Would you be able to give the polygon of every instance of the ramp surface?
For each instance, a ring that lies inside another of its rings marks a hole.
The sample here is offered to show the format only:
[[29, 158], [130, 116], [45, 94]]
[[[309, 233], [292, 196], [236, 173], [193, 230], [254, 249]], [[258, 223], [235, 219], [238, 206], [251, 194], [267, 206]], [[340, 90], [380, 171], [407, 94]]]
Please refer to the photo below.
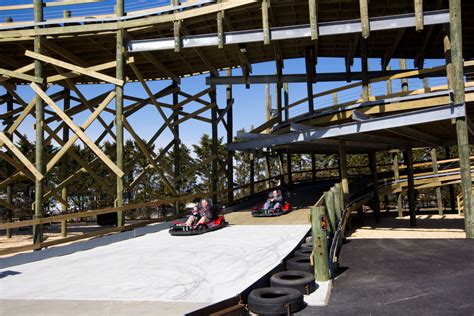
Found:
[[[30, 261], [21, 256], [16, 259], [11, 257], [1, 265], [0, 300], [0, 309], [29, 306], [33, 312], [36, 300], [42, 300], [44, 306], [59, 308], [60, 304], [46, 304], [52, 301], [70, 303], [64, 305], [65, 311], [76, 303], [82, 301], [101, 301], [97, 306], [107, 301], [109, 306], [126, 302], [167, 302], [161, 305], [169, 316], [170, 310], [177, 310], [176, 314], [188, 312], [211, 303], [220, 301], [238, 294], [278, 264], [286, 255], [292, 251], [309, 230], [309, 225], [274, 225], [268, 226], [241, 225], [229, 227], [210, 233], [199, 236], [171, 237], [165, 229], [134, 238], [119, 240], [90, 248], [86, 244], [95, 241], [82, 242], [83, 249], [76, 249], [70, 254], [46, 256], [47, 252], [55, 249], [28, 254]], [[172, 309], [173, 304], [178, 304], [180, 309]], [[150, 312], [159, 314], [157, 309], [153, 308]], [[15, 314], [15, 310], [9, 310], [10, 314]]]

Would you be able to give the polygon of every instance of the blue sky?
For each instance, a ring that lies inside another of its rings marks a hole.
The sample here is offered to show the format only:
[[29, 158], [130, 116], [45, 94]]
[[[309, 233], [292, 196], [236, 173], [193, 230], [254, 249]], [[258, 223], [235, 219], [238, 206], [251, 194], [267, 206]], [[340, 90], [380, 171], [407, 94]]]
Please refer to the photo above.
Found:
[[[253, 126], [257, 126], [265, 122], [265, 85], [252, 85], [250, 89], [246, 89], [244, 85], [236, 85], [233, 89], [235, 102], [234, 107], [234, 136], [236, 131], [243, 128], [248, 130]], [[158, 112], [153, 106], [149, 105], [129, 118], [137, 133], [144, 139], [148, 139], [153, 135], [163, 122]], [[181, 137], [184, 143], [188, 145], [196, 143], [203, 133], [210, 133], [210, 124], [194, 120], [190, 120], [181, 125]], [[345, 72], [344, 58], [318, 58], [317, 73], [334, 72]], [[207, 74], [183, 79], [181, 86], [182, 90], [189, 94], [194, 94], [206, 88], [205, 81]], [[294, 59], [285, 61], [284, 74], [300, 74], [305, 72], [304, 59]], [[79, 87], [83, 94], [90, 98], [114, 88], [112, 85], [83, 85]], [[307, 96], [305, 83], [289, 85], [290, 103], [303, 98]], [[99, 13], [111, 13], [114, 1], [109, 0], [96, 4], [88, 4], [86, 10]], [[254, 65], [253, 70], [254, 75], [275, 73], [275, 62], [268, 62]], [[31, 19], [32, 10], [18, 10], [14, 15], [10, 12], [0, 11], [0, 19], [13, 15], [16, 20]], [[140, 84], [131, 83], [126, 85], [126, 94], [138, 97], [147, 97]], [[358, 99], [360, 95], [360, 88], [340, 92], [338, 96], [340, 102]], [[21, 126], [20, 131], [27, 135], [30, 140], [34, 140], [33, 118], [29, 117]], [[315, 83], [314, 93], [323, 91], [347, 84], [346, 82], [335, 82], [331, 83]], [[133, 8], [129, 5], [128, 9], [139, 9], [156, 5], [156, 1], [149, 0], [133, 1]], [[17, 91], [27, 103], [33, 96], [33, 92], [29, 86], [20, 86]], [[96, 121], [85, 133], [94, 139], [104, 130]], [[332, 96], [315, 99], [315, 108], [330, 106], [332, 102]], [[226, 106], [225, 93], [225, 86], [218, 86], [218, 103], [221, 108]], [[372, 85], [372, 91], [374, 95], [381, 95], [386, 93], [385, 82]], [[171, 139], [171, 133], [167, 131], [157, 141], [156, 146], [165, 146]], [[156, 91], [168, 85], [170, 81], [149, 82], [152, 91]], [[62, 16], [63, 7], [46, 9], [46, 16], [54, 17], [58, 14]], [[307, 108], [307, 104], [303, 104], [291, 110], [291, 116], [302, 114]], [[369, 66], [370, 70], [380, 70], [380, 59], [369, 59]], [[90, 113], [85, 112], [74, 117], [74, 121], [79, 125], [85, 121]], [[31, 0], [4, 0], [1, 5], [31, 3]], [[430, 67], [444, 64], [443, 60], [427, 60], [424, 67]], [[422, 80], [414, 79], [409, 81], [410, 88], [422, 88]], [[200, 108], [200, 104], [192, 103], [185, 106], [185, 112], [191, 112]], [[445, 78], [434, 78], [429, 80], [432, 85], [445, 84]], [[355, 59], [352, 71], [360, 71], [360, 59]], [[399, 69], [398, 65], [399, 61], [395, 59], [390, 62], [391, 69]], [[393, 81], [393, 91], [400, 91], [400, 81]], [[103, 118], [108, 123], [113, 120], [112, 114], [104, 113]], [[273, 108], [275, 106], [275, 86], [272, 85]], [[52, 87], [47, 93], [52, 93], [59, 91], [59, 87]], [[74, 10], [84, 9], [84, 5], [80, 5], [72, 8], [74, 17]], [[219, 135], [225, 135], [225, 129], [220, 124]], [[171, 97], [159, 99], [163, 102], [171, 103]], [[240, 69], [235, 69], [233, 75], [241, 75]], [[4, 105], [0, 110], [0, 114], [5, 112]], [[413, 63], [409, 60], [408, 67], [413, 67]], [[6, 93], [0, 86], [0, 94]], [[108, 108], [114, 108], [113, 100]], [[170, 1], [157, 1], [166, 4]], [[132, 1], [126, 1], [127, 7]], [[209, 117], [209, 112], [202, 115]], [[171, 111], [165, 110], [168, 116]]]

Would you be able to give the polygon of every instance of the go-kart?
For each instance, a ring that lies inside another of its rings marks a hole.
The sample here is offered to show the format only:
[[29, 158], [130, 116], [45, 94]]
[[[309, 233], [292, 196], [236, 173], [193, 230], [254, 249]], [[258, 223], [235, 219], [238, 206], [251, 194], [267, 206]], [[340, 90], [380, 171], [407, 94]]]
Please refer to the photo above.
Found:
[[[188, 226], [183, 222], [176, 221], [172, 223], [170, 227], [169, 232], [172, 236], [185, 236], [200, 235], [208, 232], [217, 230], [222, 228], [228, 225], [228, 222], [226, 222], [224, 216], [220, 215], [217, 215], [206, 224], [198, 224], [199, 220], [200, 219], [196, 219], [192, 225]], [[214, 214], [218, 214], [220, 212], [213, 206]]]
[[268, 210], [264, 209], [264, 206], [260, 207], [254, 207], [252, 210], [252, 216], [257, 217], [269, 217], [280, 216], [288, 213], [291, 212], [291, 206], [289, 202], [283, 202], [281, 207], [273, 208], [275, 207], [270, 207]]

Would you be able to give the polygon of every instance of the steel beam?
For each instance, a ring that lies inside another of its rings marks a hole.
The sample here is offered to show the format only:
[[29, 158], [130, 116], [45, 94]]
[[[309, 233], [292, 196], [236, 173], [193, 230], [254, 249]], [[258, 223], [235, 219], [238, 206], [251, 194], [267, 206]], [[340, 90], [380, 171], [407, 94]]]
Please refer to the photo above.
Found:
[[[310, 129], [279, 135], [267, 135], [263, 137], [260, 135], [254, 135], [257, 139], [246, 142], [228, 144], [227, 148], [230, 150], [244, 150], [268, 147], [287, 144], [329, 138], [338, 137], [381, 130], [385, 130], [388, 125], [393, 129], [413, 125], [439, 121], [466, 116], [465, 113], [464, 105], [448, 105], [408, 112], [382, 117], [375, 117], [369, 120], [360, 122], [354, 122], [332, 126]], [[292, 129], [298, 129], [298, 124], [291, 123]], [[242, 132], [239, 137], [243, 135]]]
[[[416, 21], [414, 13], [372, 18], [370, 18], [370, 31], [376, 31], [412, 27], [416, 27]], [[348, 20], [342, 21], [319, 23], [318, 27], [319, 31], [319, 36], [330, 36], [355, 33], [360, 33], [362, 29], [360, 20]], [[144, 40], [128, 41], [127, 48], [127, 52], [138, 52], [164, 50], [174, 50], [175, 46], [175, 41], [174, 37]], [[296, 39], [311, 38], [311, 25], [298, 25], [296, 26], [276, 27], [270, 28], [270, 38], [274, 41], [292, 39]], [[224, 36], [225, 45], [258, 42], [264, 42], [264, 29], [255, 29], [253, 30], [226, 32]], [[214, 34], [196, 35], [182, 37], [182, 48], [190, 48], [212, 46], [218, 46], [219, 42], [219, 34], [215, 33]], [[446, 10], [424, 12], [425, 25], [432, 25], [449, 23], [449, 12]]]

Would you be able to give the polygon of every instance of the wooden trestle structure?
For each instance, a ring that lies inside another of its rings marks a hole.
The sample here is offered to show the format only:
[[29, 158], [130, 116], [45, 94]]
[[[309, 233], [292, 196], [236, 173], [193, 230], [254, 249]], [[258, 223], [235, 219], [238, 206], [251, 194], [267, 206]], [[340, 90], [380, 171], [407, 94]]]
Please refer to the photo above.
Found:
[[[372, 0], [289, 0], [280, 1], [260, 0], [172, 0], [170, 5], [133, 12], [124, 12], [124, 0], [116, 0], [115, 14], [90, 17], [72, 17], [69, 10], [62, 19], [44, 20], [43, 8], [53, 3], [34, 0], [34, 21], [26, 22], [6, 21], [0, 24], [0, 83], [7, 93], [0, 98], [2, 129], [0, 136], [1, 157], [14, 168], [1, 171], [0, 190], [7, 190], [7, 199], [0, 202], [4, 207], [13, 209], [11, 194], [15, 181], [25, 177], [35, 182], [34, 218], [27, 222], [0, 224], [0, 230], [34, 224], [34, 250], [43, 247], [40, 223], [56, 220], [63, 222], [78, 215], [66, 214], [54, 219], [43, 219], [43, 203], [50, 197], [67, 205], [67, 186], [72, 184], [76, 174], [66, 176], [53, 188], [46, 185], [44, 178], [60, 160], [68, 156], [78, 162], [81, 168], [78, 172], [86, 172], [115, 199], [115, 206], [87, 214], [118, 212], [118, 230], [125, 230], [123, 211], [168, 202], [186, 201], [196, 196], [179, 196], [176, 182], [165, 175], [162, 155], [180, 144], [179, 126], [190, 119], [210, 123], [212, 132], [212, 192], [206, 194], [216, 199], [218, 174], [217, 147], [219, 123], [225, 126], [229, 153], [226, 170], [228, 203], [232, 203], [235, 191], [244, 188], [233, 186], [234, 150], [250, 151], [257, 155], [277, 154], [283, 168], [285, 155], [290, 159], [292, 154], [339, 154], [341, 180], [345, 199], [349, 198], [347, 154], [368, 153], [374, 183], [378, 183], [375, 151], [403, 151], [406, 175], [400, 176], [398, 157], [394, 161], [393, 193], [408, 191], [412, 224], [415, 224], [415, 185], [435, 186], [457, 183], [462, 185], [466, 235], [472, 237], [472, 171], [470, 146], [472, 142], [474, 109], [474, 83], [464, 78], [474, 67], [474, 2], [458, 0]], [[137, 185], [141, 177], [124, 182], [124, 133], [126, 129], [150, 163], [149, 168], [160, 176], [174, 198], [124, 206], [124, 187]], [[276, 84], [276, 110], [274, 115], [268, 114], [266, 122], [248, 133], [238, 133], [241, 142], [234, 142], [232, 85]], [[435, 150], [433, 154], [433, 171], [428, 182], [413, 174], [412, 147], [446, 147], [454, 145], [459, 147], [459, 168], [442, 181]], [[155, 107], [162, 121], [151, 139], [144, 143], [128, 118], [148, 105]], [[35, 118], [36, 140], [34, 157], [27, 157], [14, 145], [14, 138], [21, 138], [18, 128], [29, 115]], [[318, 57], [345, 57], [346, 73], [315, 73]], [[209, 72], [206, 89], [195, 94], [187, 93], [180, 86], [181, 78]], [[410, 90], [407, 78], [447, 77], [448, 85]], [[109, 188], [90, 166], [101, 160], [116, 177], [116, 190]], [[115, 88], [89, 99], [78, 88], [79, 84], [111, 84]], [[305, 58], [306, 67], [302, 74], [283, 74], [284, 61], [292, 58]], [[252, 76], [252, 64], [266, 61], [276, 62], [276, 74]], [[79, 139], [95, 154], [94, 161], [85, 161], [69, 149]], [[291, 103], [288, 95], [294, 82], [307, 82], [307, 97]], [[161, 154], [151, 151], [151, 146], [167, 129], [174, 137]], [[313, 93], [313, 83], [347, 81], [348, 85], [319, 93]], [[111, 137], [116, 143], [116, 162], [105, 155], [100, 147], [105, 137]], [[148, 97], [140, 98], [126, 93], [129, 82], [140, 82]], [[102, 126], [104, 132], [96, 139], [91, 139], [83, 132], [95, 121]], [[29, 101], [16, 92], [16, 85], [30, 85], [36, 96]], [[46, 162], [44, 148], [53, 141], [62, 147], [50, 160]], [[387, 94], [374, 96], [369, 85], [378, 82], [387, 82]], [[361, 96], [350, 101], [338, 102], [338, 95], [355, 88]], [[445, 66], [423, 69], [425, 59], [446, 59]], [[82, 126], [76, 125], [71, 118], [88, 110], [92, 114]], [[217, 85], [226, 85], [226, 104], [217, 104]], [[149, 81], [168, 80], [170, 85], [159, 91], [153, 91]], [[320, 107], [316, 98], [333, 95], [334, 104], [328, 107]], [[368, 58], [380, 58], [382, 66], [378, 71], [368, 69]], [[393, 58], [401, 59], [400, 70], [391, 70], [386, 67]], [[351, 72], [354, 58], [361, 58], [362, 72]], [[290, 184], [294, 175], [290, 163], [282, 174]], [[392, 93], [392, 80], [402, 80], [402, 92]], [[174, 162], [175, 180], [187, 176], [176, 173], [183, 161], [177, 157]], [[198, 102], [203, 107], [193, 112], [186, 112], [186, 104]], [[302, 115], [290, 116], [291, 109], [308, 104]], [[407, 69], [405, 59], [413, 59], [417, 69]], [[102, 115], [107, 112], [115, 116], [113, 122], [106, 122]], [[242, 68], [242, 76], [231, 76], [234, 67]], [[64, 4], [94, 2], [99, 0], [76, 0]], [[308, 173], [313, 180], [317, 175], [314, 166]], [[255, 194], [255, 180], [246, 186]], [[52, 87], [62, 87], [61, 92], [49, 93]], [[172, 95], [172, 104], [159, 100]], [[376, 185], [373, 190], [384, 191]], [[0, 7], [13, 10], [19, 7]], [[262, 181], [270, 183], [274, 177]]]

